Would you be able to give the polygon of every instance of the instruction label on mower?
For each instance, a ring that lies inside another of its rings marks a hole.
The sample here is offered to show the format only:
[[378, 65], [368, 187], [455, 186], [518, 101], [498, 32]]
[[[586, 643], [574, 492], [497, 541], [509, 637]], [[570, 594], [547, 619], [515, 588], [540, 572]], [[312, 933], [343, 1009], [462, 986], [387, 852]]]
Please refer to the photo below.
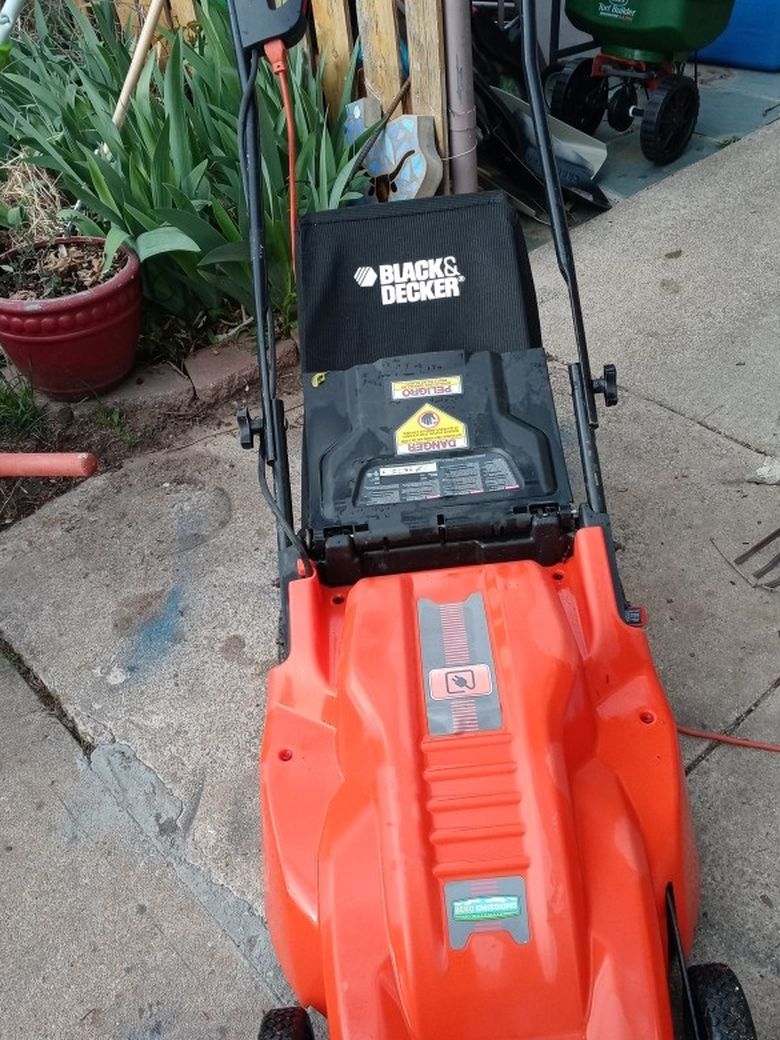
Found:
[[469, 444], [467, 427], [463, 422], [434, 406], [425, 404], [395, 431], [396, 454], [406, 455], [445, 451], [462, 448], [467, 448]]
[[462, 376], [438, 376], [426, 378], [391, 382], [392, 400], [422, 399], [442, 396], [459, 395], [463, 393]]
[[444, 457], [423, 461], [391, 465], [376, 463], [369, 466], [362, 476], [357, 500], [359, 504], [368, 506], [428, 500], [459, 496], [511, 491], [524, 486], [523, 478], [503, 454], [495, 450], [462, 456]]

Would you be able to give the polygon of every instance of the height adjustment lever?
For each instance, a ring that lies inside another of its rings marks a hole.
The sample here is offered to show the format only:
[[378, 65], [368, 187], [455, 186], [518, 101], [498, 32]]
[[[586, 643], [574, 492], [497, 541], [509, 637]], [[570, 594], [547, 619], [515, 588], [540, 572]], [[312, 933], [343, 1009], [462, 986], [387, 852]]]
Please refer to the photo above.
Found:
[[236, 411], [236, 418], [239, 430], [239, 441], [242, 448], [249, 450], [253, 449], [256, 436], [261, 438], [261, 447], [264, 428], [263, 419], [257, 419], [252, 417], [247, 407], [242, 407]]
[[593, 393], [598, 394], [602, 394], [604, 398], [604, 402], [607, 407], [615, 406], [618, 402], [618, 392], [616, 366], [613, 364], [605, 364], [603, 370], [603, 376], [592, 380]]

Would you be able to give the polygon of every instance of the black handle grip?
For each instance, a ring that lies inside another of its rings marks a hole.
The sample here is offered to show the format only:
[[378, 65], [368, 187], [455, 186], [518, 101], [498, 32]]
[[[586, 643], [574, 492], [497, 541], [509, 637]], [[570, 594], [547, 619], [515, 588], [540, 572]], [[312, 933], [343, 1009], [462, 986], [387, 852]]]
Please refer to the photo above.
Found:
[[305, 33], [307, 22], [307, 8], [308, 0], [287, 0], [280, 6], [276, 7], [276, 0], [235, 0], [235, 9], [241, 42], [244, 49], [259, 47], [273, 40], [280, 39], [288, 49], [298, 43]]

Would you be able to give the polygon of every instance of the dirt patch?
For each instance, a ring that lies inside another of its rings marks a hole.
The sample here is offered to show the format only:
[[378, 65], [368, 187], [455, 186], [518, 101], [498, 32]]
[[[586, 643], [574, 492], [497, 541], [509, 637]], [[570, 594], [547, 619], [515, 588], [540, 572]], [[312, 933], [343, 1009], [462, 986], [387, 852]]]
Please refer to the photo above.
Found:
[[[170, 446], [190, 428], [208, 418], [211, 410], [195, 401], [187, 410], [179, 414], [166, 413], [157, 425], [145, 425], [137, 430], [117, 409], [109, 409], [97, 404], [89, 415], [75, 416], [67, 405], [54, 406], [44, 414], [38, 429], [20, 434], [13, 434], [0, 430], [0, 452], [89, 451], [99, 459], [99, 472], [116, 470], [129, 458]], [[0, 530], [33, 513], [45, 503], [69, 490], [79, 482], [74, 479], [54, 478], [0, 479]], [[216, 418], [221, 409], [211, 409]]]
[[[235, 430], [235, 408], [247, 404], [255, 415], [260, 412], [257, 387], [254, 383], [230, 394], [229, 398], [208, 403], [193, 397], [185, 405], [173, 407], [159, 405], [143, 408], [137, 414], [98, 400], [73, 406], [62, 402], [52, 402], [42, 407], [36, 402], [27, 401], [9, 417], [16, 425], [5, 424], [0, 410], [0, 452], [90, 451], [98, 458], [99, 472], [115, 470], [130, 458], [175, 446], [187, 441], [187, 430], [206, 423]], [[0, 479], [0, 532], [18, 520], [30, 515], [47, 502], [70, 490], [79, 481], [65, 478], [27, 478], [23, 479]], [[287, 368], [279, 372], [278, 392], [286, 402], [288, 423], [291, 428], [301, 425], [300, 378], [297, 369]]]
[[126, 254], [117, 254], [108, 270], [103, 271], [103, 248], [93, 243], [60, 243], [42, 246], [30, 245], [19, 247], [11, 257], [0, 257], [0, 298], [21, 301], [49, 299], [67, 296], [93, 288], [107, 281], [124, 268], [128, 261]]

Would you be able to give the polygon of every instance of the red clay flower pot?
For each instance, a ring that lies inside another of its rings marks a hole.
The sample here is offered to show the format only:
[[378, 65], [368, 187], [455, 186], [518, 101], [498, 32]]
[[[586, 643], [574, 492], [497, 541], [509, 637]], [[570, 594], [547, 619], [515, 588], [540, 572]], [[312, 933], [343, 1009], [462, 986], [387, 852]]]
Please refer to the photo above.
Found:
[[[53, 397], [64, 400], [75, 400], [107, 391], [120, 383], [133, 367], [140, 328], [141, 283], [139, 262], [134, 253], [124, 247], [119, 251], [127, 257], [126, 265], [107, 281], [91, 289], [65, 296], [42, 300], [18, 301], [0, 297], [0, 344], [15, 366], [36, 388]], [[59, 244], [94, 244], [102, 250], [103, 239], [79, 237], [58, 239], [37, 244], [36, 248]], [[3, 263], [13, 262], [17, 250], [12, 250], [0, 258]]]

